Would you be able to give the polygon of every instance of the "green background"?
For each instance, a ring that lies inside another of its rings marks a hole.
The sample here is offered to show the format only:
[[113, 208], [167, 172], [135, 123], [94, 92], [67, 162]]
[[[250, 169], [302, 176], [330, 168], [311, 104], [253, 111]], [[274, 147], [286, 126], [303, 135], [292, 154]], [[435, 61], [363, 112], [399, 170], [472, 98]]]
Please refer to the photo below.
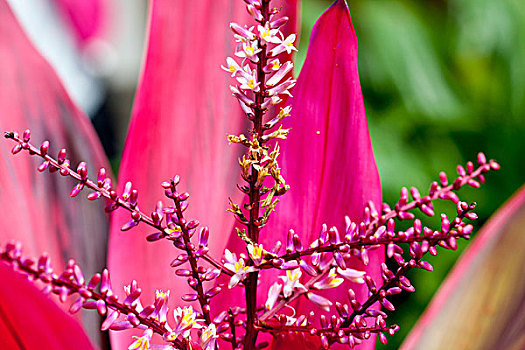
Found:
[[[501, 164], [502, 170], [487, 176], [487, 183], [477, 190], [465, 189], [459, 193], [465, 200], [478, 202], [479, 226], [525, 182], [524, 141], [525, 121], [525, 5], [522, 0], [451, 0], [445, 1], [395, 0], [351, 0], [349, 4], [359, 43], [359, 65], [361, 82], [372, 140], [383, 186], [384, 201], [393, 204], [398, 200], [401, 186], [414, 186], [424, 192], [442, 169], [453, 179], [456, 165], [476, 159], [477, 152], [481, 151]], [[397, 309], [387, 321], [401, 325], [401, 330], [384, 346], [379, 344], [377, 349], [397, 349], [430, 300], [444, 278], [459, 256], [457, 252], [440, 250], [437, 257], [428, 260], [434, 265], [434, 272], [418, 271], [410, 276], [417, 292], [394, 299]], [[315, 21], [332, 2], [323, 0], [303, 0], [301, 40], [297, 65], [304, 60], [310, 32]], [[453, 215], [455, 207], [446, 203], [435, 208]], [[439, 221], [435, 218], [423, 221], [428, 225], [436, 225]], [[461, 241], [459, 251], [468, 244]]]

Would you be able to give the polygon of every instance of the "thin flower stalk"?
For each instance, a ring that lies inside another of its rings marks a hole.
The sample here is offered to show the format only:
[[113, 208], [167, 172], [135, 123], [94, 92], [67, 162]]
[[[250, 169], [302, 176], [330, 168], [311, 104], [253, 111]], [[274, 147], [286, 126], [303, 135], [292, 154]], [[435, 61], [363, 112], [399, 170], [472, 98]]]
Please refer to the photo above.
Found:
[[[270, 214], [275, 208], [277, 200], [272, 197], [284, 194], [287, 189], [277, 163], [279, 152], [278, 143], [274, 144], [273, 151], [269, 151], [269, 146], [265, 145], [268, 141], [285, 138], [288, 131], [280, 127], [272, 133], [264, 133], [276, 126], [276, 122], [265, 125], [264, 117], [269, 107], [282, 101], [279, 95], [287, 94], [296, 82], [292, 79], [281, 82], [291, 70], [294, 65], [290, 62], [280, 63], [277, 57], [280, 53], [292, 51], [295, 34], [285, 38], [278, 28], [286, 22], [286, 18], [276, 19], [278, 10], [270, 8], [270, 0], [263, 0], [248, 5], [248, 11], [258, 24], [256, 29], [243, 27], [235, 23], [230, 25], [236, 39], [239, 43], [235, 56], [245, 59], [239, 64], [232, 57], [227, 58], [228, 67], [222, 68], [233, 75], [240, 85], [230, 87], [233, 94], [239, 101], [247, 117], [253, 123], [252, 140], [243, 135], [229, 135], [229, 141], [239, 143], [249, 148], [247, 154], [239, 160], [243, 178], [248, 184], [240, 189], [248, 195], [248, 204], [244, 206], [247, 211], [245, 216], [239, 205], [232, 203], [231, 211], [235, 214], [240, 223], [246, 226], [247, 233], [239, 232], [240, 236], [253, 246], [258, 244], [260, 231], [267, 221]], [[258, 271], [249, 272], [245, 280], [247, 319], [245, 342], [248, 350], [254, 348], [258, 330], [254, 326], [257, 318], [256, 311]], [[265, 179], [269, 174], [273, 177], [275, 184], [272, 189], [263, 187]], [[289, 113], [289, 108], [281, 111], [276, 117], [278, 121]], [[251, 255], [247, 265], [255, 265]], [[270, 65], [268, 59], [273, 59]], [[264, 210], [261, 216], [261, 206]], [[266, 199], [262, 198], [266, 193]]]

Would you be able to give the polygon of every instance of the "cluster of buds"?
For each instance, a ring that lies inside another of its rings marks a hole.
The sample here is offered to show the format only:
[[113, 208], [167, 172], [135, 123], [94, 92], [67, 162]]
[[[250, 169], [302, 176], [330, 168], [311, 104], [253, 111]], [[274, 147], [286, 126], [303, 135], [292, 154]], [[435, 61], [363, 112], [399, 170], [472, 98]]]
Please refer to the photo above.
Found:
[[[377, 333], [381, 342], [386, 343], [386, 334], [394, 334], [399, 327], [395, 325], [386, 326], [387, 311], [394, 311], [394, 306], [386, 297], [406, 291], [411, 292], [416, 290], [405, 275], [409, 270], [416, 268], [433, 271], [432, 265], [421, 258], [426, 254], [437, 255], [437, 246], [453, 250], [457, 249], [457, 238], [469, 239], [474, 226], [462, 220], [476, 220], [475, 205], [460, 201], [456, 191], [464, 186], [477, 187], [485, 181], [484, 174], [489, 171], [499, 169], [499, 164], [479, 153], [477, 167], [470, 161], [465, 167], [458, 166], [458, 175], [450, 185], [444, 172], [439, 174], [440, 181], [431, 184], [428, 195], [422, 197], [416, 188], [402, 189], [400, 198], [393, 210], [384, 203], [380, 213], [371, 202], [365, 209], [363, 222], [353, 222], [347, 217], [343, 236], [337, 227], [323, 225], [318, 238], [306, 246], [292, 229], [288, 232], [285, 252], [279, 253], [283, 245], [279, 240], [269, 252], [260, 245], [249, 244], [247, 248], [254, 266], [246, 267], [244, 255], [238, 261], [233, 253], [226, 251], [225, 260], [242, 262], [243, 269], [236, 270], [236, 274], [232, 276], [230, 285], [237, 285], [242, 278], [246, 278], [248, 272], [258, 272], [269, 269], [287, 270], [269, 289], [267, 300], [262, 313], [258, 315], [257, 323], [261, 330], [276, 335], [284, 335], [289, 332], [305, 336], [318, 335], [324, 349], [333, 343], [348, 344], [352, 347], [370, 337], [372, 333]], [[345, 279], [357, 283], [365, 283], [368, 290], [368, 298], [363, 302], [359, 302], [353, 289], [348, 289], [348, 303], [336, 302], [334, 314], [328, 319], [324, 314], [317, 318], [314, 313], [292, 317], [280, 312], [284, 307], [289, 308], [292, 302], [302, 296], [325, 311], [332, 311], [333, 302], [321, 295], [320, 291], [339, 287]], [[386, 264], [382, 264], [382, 281], [375, 281], [363, 272], [348, 267], [346, 262], [351, 258], [359, 258], [365, 266], [369, 264], [368, 251], [379, 248], [386, 249], [388, 257], [393, 259], [398, 266], [396, 272], [389, 270]], [[450, 220], [446, 214], [441, 214], [441, 227], [434, 229], [422, 225], [421, 219], [416, 219], [413, 210], [418, 209], [427, 216], [435, 216], [433, 202], [439, 199], [455, 203], [457, 216]], [[406, 230], [395, 230], [395, 220], [412, 221], [412, 225]], [[408, 255], [404, 256], [403, 244], [408, 245]], [[377, 301], [384, 310], [376, 309]]]
[[[0, 258], [31, 278], [45, 283], [44, 292], [57, 294], [62, 301], [72, 294], [79, 295], [69, 308], [73, 313], [83, 308], [94, 309], [106, 317], [101, 329], [122, 330], [132, 328], [142, 328], [146, 332], [131, 345], [137, 348], [150, 340], [152, 333], [159, 333], [170, 348], [186, 348], [192, 342], [206, 349], [214, 349], [219, 338], [237, 345], [245, 342], [250, 329], [248, 308], [236, 307], [221, 312], [213, 319], [209, 301], [224, 288], [217, 284], [208, 290], [204, 290], [204, 282], [215, 280], [221, 273], [230, 276], [229, 288], [242, 284], [246, 288], [251, 274], [270, 269], [282, 270], [284, 274], [268, 289], [268, 297], [264, 305], [256, 305], [252, 328], [278, 336], [290, 333], [307, 337], [318, 336], [322, 347], [327, 348], [333, 343], [341, 343], [353, 346], [377, 333], [381, 342], [386, 342], [386, 334], [394, 334], [399, 326], [386, 324], [387, 312], [395, 309], [387, 298], [403, 291], [413, 292], [415, 288], [405, 275], [414, 268], [431, 271], [434, 267], [422, 258], [427, 254], [436, 255], [438, 246], [455, 251], [458, 238], [468, 239], [474, 227], [463, 220], [476, 220], [475, 205], [460, 201], [457, 191], [464, 186], [478, 187], [485, 181], [484, 174], [491, 170], [499, 170], [499, 164], [479, 153], [477, 167], [471, 162], [457, 168], [458, 176], [450, 183], [445, 173], [440, 173], [438, 181], [432, 183], [427, 195], [422, 196], [416, 188], [402, 188], [400, 198], [394, 207], [383, 204], [380, 211], [371, 203], [364, 209], [364, 221], [357, 223], [347, 218], [343, 235], [337, 227], [323, 225], [318, 237], [306, 246], [292, 229], [288, 233], [285, 245], [278, 241], [270, 251], [246, 236], [248, 254], [241, 253], [239, 258], [227, 249], [221, 262], [209, 256], [207, 244], [209, 236], [208, 228], [198, 228], [199, 224], [196, 220], [187, 221], [183, 216], [189, 195], [177, 190], [179, 180], [178, 175], [162, 184], [166, 196], [173, 201], [173, 206], [164, 206], [160, 201], [150, 216], [138, 209], [138, 193], [129, 182], [120, 196], [111, 188], [111, 182], [100, 169], [96, 182], [88, 179], [86, 163], [80, 163], [76, 171], [71, 169], [64, 150], [60, 150], [56, 160], [49, 156], [49, 142], [43, 142], [39, 149], [30, 143], [30, 131], [25, 131], [21, 137], [16, 133], [5, 133], [6, 137], [16, 142], [12, 152], [17, 153], [23, 150], [42, 158], [45, 169], [72, 177], [78, 181], [72, 191], [72, 196], [76, 196], [84, 187], [94, 191], [87, 195], [90, 200], [103, 197], [108, 200], [108, 210], [123, 208], [131, 212], [131, 220], [122, 226], [123, 231], [144, 222], [157, 230], [145, 238], [149, 241], [168, 240], [182, 252], [170, 263], [176, 270], [176, 275], [186, 278], [195, 292], [184, 295], [183, 300], [188, 302], [199, 301], [199, 312], [190, 306], [174, 309], [175, 324], [169, 325], [167, 319], [169, 292], [158, 291], [153, 304], [143, 307], [140, 301], [141, 290], [134, 281], [125, 288], [125, 299], [121, 302], [112, 289], [107, 270], [95, 275], [87, 283], [78, 264], [71, 259], [61, 275], [54, 274], [49, 261], [45, 255], [39, 258], [37, 263], [22, 256], [20, 245], [9, 244], [0, 252]], [[369, 250], [385, 247], [388, 255], [399, 266], [394, 271], [382, 264], [382, 281], [376, 281], [362, 271], [349, 268], [346, 263], [349, 257], [358, 258], [367, 266]], [[439, 199], [455, 203], [457, 214], [453, 219], [441, 213], [441, 226], [436, 229], [423, 226], [412, 212], [417, 209], [429, 217], [434, 215], [433, 202]], [[334, 303], [322, 295], [323, 290], [340, 287], [344, 279], [365, 284], [368, 290], [368, 299], [358, 302], [354, 290], [348, 289], [348, 303], [338, 301]], [[302, 296], [325, 311], [334, 312], [330, 317], [314, 314], [289, 316], [283, 309]], [[413, 222], [407, 230], [396, 230], [395, 220]], [[235, 329], [245, 327], [245, 334], [238, 334]], [[402, 245], [408, 245], [408, 254], [403, 250]], [[208, 267], [199, 264], [202, 258]]]
[[[78, 196], [83, 189], [93, 190], [86, 196], [90, 201], [105, 197], [107, 201], [106, 212], [122, 208], [130, 212], [131, 219], [122, 225], [121, 230], [125, 231], [133, 228], [142, 222], [156, 230], [145, 238], [152, 243], [164, 239], [171, 242], [180, 252], [171, 263], [171, 267], [175, 268], [175, 275], [186, 279], [194, 292], [183, 295], [182, 299], [187, 302], [198, 301], [201, 309], [198, 313], [190, 307], [175, 310], [175, 314], [185, 312], [180, 318], [182, 323], [187, 322], [190, 312], [199, 322], [192, 323], [193, 327], [188, 328], [178, 323], [174, 328], [166, 325], [167, 304], [169, 292], [158, 292], [153, 307], [142, 308], [139, 299], [141, 292], [135, 282], [125, 288], [126, 300], [122, 303], [125, 307], [121, 309], [117, 298], [111, 289], [107, 269], [84, 286], [84, 280], [71, 272], [82, 275], [80, 269], [72, 260], [64, 273], [79, 279], [66, 284], [63, 277], [55, 278], [50, 267], [43, 269], [49, 262], [45, 256], [40, 259], [38, 268], [34, 271], [30, 269], [30, 260], [21, 257], [20, 247], [12, 244], [8, 245], [2, 259], [17, 265], [21, 271], [49, 284], [52, 291], [60, 295], [60, 300], [73, 293], [81, 295], [70, 309], [73, 313], [82, 308], [96, 308], [102, 314], [106, 314], [108, 307], [112, 310], [103, 325], [102, 330], [121, 330], [134, 327], [148, 329], [163, 336], [164, 340], [184, 350], [184, 344], [191, 342], [191, 330], [195, 328], [206, 336], [204, 349], [214, 349], [215, 340], [218, 336], [210, 315], [210, 300], [222, 290], [221, 285], [213, 285], [206, 290], [204, 284], [215, 280], [221, 273], [234, 275], [226, 266], [210, 257], [208, 248], [209, 230], [205, 227], [199, 228], [198, 220], [187, 220], [183, 215], [188, 206], [189, 193], [176, 191], [180, 180], [178, 175], [161, 184], [165, 192], [165, 196], [172, 201], [174, 205], [168, 206], [159, 201], [150, 216], [140, 210], [138, 204], [138, 190], [133, 188], [132, 182], [127, 182], [121, 196], [113, 189], [104, 169], [99, 169], [97, 181], [89, 180], [86, 162], [79, 163], [76, 171], [70, 168], [71, 162], [66, 157], [66, 149], [60, 150], [56, 159], [48, 155], [49, 141], [44, 141], [39, 149], [30, 143], [31, 132], [27, 129], [21, 137], [15, 132], [5, 134], [5, 138], [11, 138], [17, 142], [12, 151], [13, 155], [25, 149], [30, 154], [43, 158], [44, 170], [42, 164], [37, 168], [41, 171], [58, 172], [65, 176], [70, 176], [78, 182], [71, 191], [72, 198]], [[151, 336], [148, 330], [144, 336], [136, 340], [134, 344], [144, 343]], [[101, 277], [103, 288], [100, 293], [92, 293]], [[120, 315], [126, 315], [127, 320], [119, 320]], [[201, 259], [207, 262], [206, 266], [199, 263]], [[156, 325], [151, 319], [159, 321], [160, 325]], [[87, 287], [91, 293], [83, 292]], [[20, 260], [15, 264], [16, 259]]]
[[237, 80], [237, 86], [229, 86], [232, 93], [238, 100], [247, 117], [253, 120], [261, 110], [267, 111], [270, 106], [279, 104], [282, 100], [281, 95], [291, 95], [289, 90], [295, 85], [295, 80], [290, 77], [286, 78], [293, 68], [293, 63], [289, 61], [281, 62], [279, 57], [285, 52], [289, 54], [297, 49], [293, 46], [297, 35], [291, 33], [286, 39], [280, 29], [288, 21], [288, 17], [277, 18], [278, 9], [270, 9], [267, 1], [250, 1], [246, 8], [258, 24], [248, 28], [232, 22], [230, 27], [234, 34], [235, 40], [238, 44], [235, 53], [236, 59], [228, 56], [226, 60], [227, 65], [221, 67]]
[[[162, 336], [167, 345], [165, 349], [187, 349], [192, 342], [201, 346], [202, 349], [211, 350], [215, 349], [215, 343], [218, 337], [214, 323], [206, 324], [203, 315], [193, 310], [191, 306], [182, 308], [178, 307], [173, 312], [175, 321], [170, 325], [167, 320], [169, 292], [157, 291], [154, 303], [143, 306], [140, 299], [142, 291], [135, 281], [125, 287], [125, 297], [122, 301], [112, 290], [108, 269], [106, 269], [86, 280], [81, 269], [73, 260], [69, 260], [64, 271], [59, 275], [55, 273], [47, 255], [42, 255], [37, 262], [23, 256], [21, 248], [19, 244], [8, 243], [0, 252], [0, 259], [16, 270], [26, 275], [30, 280], [39, 281], [44, 284], [43, 292], [56, 294], [62, 302], [66, 302], [69, 296], [76, 296], [69, 308], [70, 313], [75, 313], [82, 309], [93, 309], [106, 318], [101, 325], [101, 331], [109, 330], [119, 331], [134, 328], [145, 330], [144, 335], [136, 340], [129, 348], [141, 348], [136, 345], [148, 343], [151, 336], [154, 332]], [[192, 339], [190, 334], [193, 329], [199, 330], [200, 336], [196, 339]]]
[[[240, 143], [248, 148], [246, 153], [239, 161], [242, 177], [248, 185], [238, 187], [250, 197], [250, 202], [258, 204], [248, 206], [249, 214], [245, 214], [239, 205], [232, 203], [230, 210], [240, 222], [248, 227], [248, 233], [239, 231], [240, 235], [254, 239], [257, 235], [250, 232], [262, 228], [279, 201], [275, 197], [283, 195], [289, 188], [282, 175], [277, 160], [279, 153], [279, 144], [275, 142], [271, 151], [267, 143], [272, 140], [285, 139], [289, 131], [277, 126], [282, 119], [290, 115], [291, 107], [280, 108], [271, 119], [265, 122], [264, 115], [269, 112], [271, 106], [281, 104], [283, 95], [291, 96], [290, 91], [296, 82], [290, 75], [294, 64], [288, 60], [283, 60], [284, 52], [288, 55], [297, 50], [293, 45], [296, 38], [295, 33], [285, 37], [280, 28], [287, 23], [288, 17], [277, 17], [279, 10], [269, 8], [269, 1], [247, 1], [247, 9], [258, 25], [247, 28], [235, 23], [230, 24], [237, 46], [234, 56], [226, 59], [227, 65], [221, 67], [235, 78], [237, 84], [230, 86], [232, 93], [238, 100], [248, 119], [253, 122], [252, 138], [242, 135], [228, 135], [228, 140], [232, 143]], [[265, 180], [270, 175], [274, 183], [270, 186], [264, 186]], [[259, 215], [259, 207], [263, 208], [263, 213]]]

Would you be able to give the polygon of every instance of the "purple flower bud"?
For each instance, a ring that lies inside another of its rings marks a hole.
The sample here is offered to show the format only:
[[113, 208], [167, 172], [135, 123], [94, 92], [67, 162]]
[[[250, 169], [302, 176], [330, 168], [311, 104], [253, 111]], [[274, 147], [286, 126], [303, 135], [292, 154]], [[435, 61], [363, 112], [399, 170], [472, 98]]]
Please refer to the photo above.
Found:
[[450, 229], [450, 223], [448, 217], [447, 218], [446, 214], [441, 214], [441, 222], [442, 220], [441, 228], [441, 232], [446, 233], [448, 233]]
[[336, 227], [334, 226], [330, 228], [330, 229], [328, 232], [328, 239], [331, 244], [336, 244], [340, 243], [340, 240], [339, 233]]
[[88, 179], [87, 178], [87, 164], [84, 162], [80, 162], [78, 166], [77, 167], [77, 172], [80, 176], [82, 180]]
[[92, 201], [97, 199], [101, 197], [101, 193], [99, 192], [93, 192], [87, 195], [87, 199]]
[[216, 278], [220, 275], [221, 271], [218, 269], [210, 269], [210, 270], [206, 272], [203, 276], [203, 280], [208, 281], [210, 281]]
[[163, 238], [164, 238], [164, 233], [159, 231], [160, 232], [157, 232], [150, 234], [146, 237], [146, 240], [150, 242], [154, 242], [159, 240]]
[[398, 213], [398, 216], [400, 220], [410, 220], [414, 219], [415, 215], [412, 213], [404, 211], [402, 211]]
[[50, 164], [49, 161], [45, 161], [41, 163], [37, 169], [40, 172], [42, 172], [46, 170]]
[[317, 276], [317, 271], [310, 265], [303, 260], [301, 259], [299, 264], [302, 269], [308, 274], [311, 276]]
[[336, 305], [336, 309], [339, 315], [340, 316], [344, 318], [348, 317], [349, 314], [348, 305], [344, 305], [339, 302], [336, 302], [335, 307]]
[[134, 220], [131, 220], [122, 225], [121, 230], [122, 231], [126, 231], [138, 225], [139, 222]]
[[298, 235], [296, 234], [294, 234], [292, 239], [293, 241], [293, 245], [296, 251], [302, 251], [303, 247], [300, 239]]
[[476, 220], [478, 219], [478, 215], [476, 213], [472, 212], [469, 212], [465, 214], [465, 217], [469, 219], [470, 220]]
[[459, 199], [457, 195], [453, 192], [445, 192], [447, 193], [443, 193], [438, 197], [444, 200], [449, 200], [453, 202], [454, 203], [458, 203], [459, 201]]
[[109, 273], [110, 272], [106, 269], [104, 269], [102, 273], [101, 284], [100, 288], [100, 292], [105, 295], [106, 295], [112, 292], [111, 287]]
[[473, 179], [471, 179], [466, 183], [470, 186], [474, 188], [478, 188], [480, 187], [480, 183], [477, 181]]
[[207, 298], [211, 298], [218, 294], [222, 289], [219, 285], [208, 290], [205, 294], [205, 295]]
[[448, 181], [446, 173], [442, 171], [441, 173], [440, 171], [439, 178], [440, 182], [442, 186], [446, 186], [448, 185]]
[[75, 197], [80, 193], [84, 186], [84, 183], [78, 183], [78, 184], [74, 186], [70, 193], [71, 198], [72, 197]]
[[96, 309], [97, 307], [97, 302], [94, 300], [87, 300], [83, 302], [83, 308], [88, 309]]
[[255, 6], [248, 4], [247, 6], [247, 10], [250, 15], [257, 21], [261, 22], [264, 18], [260, 10], [258, 10]]
[[213, 320], [213, 323], [218, 324], [224, 321], [224, 320], [228, 315], [227, 311], [223, 311], [217, 315]]
[[377, 236], [377, 239], [385, 238], [386, 235], [385, 234], [387, 230], [386, 226], [380, 226], [376, 231], [374, 235], [374, 236], [370, 237], [376, 238]]
[[403, 266], [405, 264], [405, 260], [403, 259], [402, 255], [395, 253], [393, 256], [395, 260], [399, 266]]
[[454, 236], [450, 236], [447, 240], [447, 244], [449, 248], [450, 247], [451, 250], [457, 250], [457, 241], [455, 237]]
[[89, 282], [87, 286], [88, 289], [92, 289], [96, 288], [101, 279], [101, 275], [98, 273], [97, 273], [93, 275]]
[[275, 20], [270, 22], [269, 24], [270, 28], [274, 29], [278, 29], [279, 28], [285, 24], [286, 24], [289, 19], [288, 17], [284, 16], [285, 17], [281, 17]]
[[138, 190], [134, 189], [131, 192], [129, 200], [129, 202], [132, 208], [135, 208], [137, 204], [138, 198]]
[[337, 265], [342, 269], [345, 270], [346, 268], [346, 264], [342, 255], [340, 252], [336, 251], [333, 255]]
[[139, 326], [141, 322], [140, 321], [138, 317], [133, 313], [128, 313], [127, 317], [127, 321], [129, 322], [135, 327]]
[[231, 30], [236, 34], [241, 36], [242, 37], [252, 41], [257, 39], [257, 35], [252, 32], [244, 28], [237, 24], [232, 22], [230, 25]]
[[118, 331], [129, 329], [134, 327], [133, 326], [130, 322], [126, 321], [122, 321], [120, 322], [116, 322], [111, 325], [109, 329], [111, 330]]
[[82, 308], [84, 299], [82, 297], [78, 297], [75, 302], [72, 303], [69, 309], [69, 311], [72, 315], [73, 314], [77, 312]]
[[189, 230], [195, 229], [199, 225], [199, 221], [197, 220], [193, 220], [189, 221], [186, 225], [186, 229]]
[[416, 235], [420, 235], [422, 231], [422, 225], [421, 220], [417, 219], [414, 222], [414, 227], [413, 225], [415, 232], [418, 234]]
[[433, 266], [431, 264], [426, 261], [420, 261], [418, 265], [419, 267], [428, 271], [433, 271]]
[[466, 176], [467, 174], [467, 173], [464, 167], [460, 165], [458, 165], [457, 168], [457, 172], [459, 176]]
[[413, 258], [417, 259], [421, 258], [422, 254], [423, 254], [421, 250], [420, 244], [417, 242], [412, 242], [414, 243], [410, 244], [410, 253], [412, 257]]
[[189, 302], [197, 300], [198, 298], [197, 294], [193, 293], [189, 293], [182, 296], [181, 299], [187, 302]]
[[153, 305], [149, 305], [145, 307], [144, 308], [139, 314], [140, 317], [144, 317], [144, 318], [148, 317], [155, 311], [155, 307]]
[[393, 295], [398, 294], [402, 292], [401, 288], [397, 287], [393, 287], [387, 290], [387, 295]]
[[190, 195], [189, 194], [188, 192], [186, 192], [179, 194], [177, 197], [177, 199], [181, 202], [182, 202], [188, 199]]
[[378, 332], [379, 339], [382, 344], [387, 344], [387, 339], [384, 333], [380, 332]]
[[399, 279], [400, 284], [402, 284], [399, 286], [403, 287], [401, 286], [410, 287], [411, 285], [410, 280], [405, 276], [400, 276]]
[[376, 285], [372, 278], [368, 275], [365, 276], [365, 281], [367, 286], [369, 290], [376, 289]]
[[328, 339], [326, 336], [327, 335], [322, 334], [324, 335], [321, 335], [321, 341], [322, 347], [323, 349], [327, 349], [329, 348], [329, 344]]
[[49, 147], [49, 141], [45, 141], [41, 144], [40, 148], [40, 152], [42, 156], [44, 156], [48, 153]]
[[130, 197], [132, 188], [132, 182], [128, 181], [125, 185], [125, 186], [124, 190], [122, 194], [122, 199], [127, 202]]
[[22, 138], [24, 142], [29, 142], [31, 135], [31, 131], [28, 129], [26, 129], [23, 133], [23, 134]]
[[[297, 261], [293, 260], [291, 261], [285, 262], [279, 267], [283, 270], [296, 269], [298, 266], [299, 268], [299, 263]], [[273, 261], [277, 260], [279, 259], [275, 259]]]
[[110, 312], [104, 321], [101, 326], [101, 331], [105, 331], [109, 329], [115, 322], [120, 315], [120, 312], [116, 310], [114, 310]]
[[287, 236], [287, 240], [286, 247], [287, 252], [293, 252], [294, 244], [293, 240], [294, 234], [294, 230], [292, 229], [291, 228], [288, 232]]
[[408, 203], [408, 191], [406, 187], [404, 187], [401, 189], [400, 198], [398, 202], [398, 206], [401, 207]]
[[192, 271], [188, 269], [177, 269], [175, 273], [176, 273], [177, 276], [185, 277], [192, 276]]
[[366, 248], [362, 248], [360, 252], [360, 258], [362, 262], [365, 266], [368, 266], [369, 262], [369, 258], [368, 251]]
[[75, 264], [73, 268], [73, 275], [78, 285], [84, 285], [85, 281], [83, 274], [79, 266]]
[[421, 198], [419, 191], [415, 187], [411, 187], [410, 190], [411, 196], [412, 194], [413, 199], [417, 201], [418, 200]]
[[431, 205], [421, 204], [420, 208], [422, 212], [426, 215], [431, 217], [435, 215], [435, 213], [432, 206]]
[[105, 315], [107, 311], [107, 308], [105, 302], [102, 300], [97, 300], [96, 305], [97, 310], [100, 315]]
[[466, 165], [466, 170], [467, 174], [471, 174], [473, 172], [474, 168], [474, 164], [470, 161], [468, 161]]
[[199, 232], [199, 245], [202, 246], [207, 246], [209, 237], [209, 229], [206, 227], [202, 227]]
[[486, 162], [486, 155], [485, 157], [484, 153], [480, 152], [481, 153], [478, 153], [477, 157], [477, 161], [479, 165], [484, 165]]
[[127, 306], [130, 307], [135, 307], [140, 296], [142, 292], [141, 288], [137, 288], [133, 290], [132, 290], [130, 294], [126, 297], [123, 303]]
[[[45, 252], [39, 259], [37, 264], [38, 270], [38, 271], [42, 273], [49, 274], [53, 272], [51, 265], [50, 260], [47, 254]], [[12, 249], [13, 258], [19, 257], [20, 253], [20, 248], [17, 249], [13, 250]]]

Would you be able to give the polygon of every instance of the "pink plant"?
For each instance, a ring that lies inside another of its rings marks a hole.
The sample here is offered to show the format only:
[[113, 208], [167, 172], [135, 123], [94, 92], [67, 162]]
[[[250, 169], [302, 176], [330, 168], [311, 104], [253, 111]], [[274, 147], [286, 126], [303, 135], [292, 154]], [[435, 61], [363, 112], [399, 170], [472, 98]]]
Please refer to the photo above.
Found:
[[[326, 348], [344, 346], [374, 348], [376, 335], [382, 343], [400, 327], [387, 324], [387, 313], [395, 309], [388, 297], [415, 289], [405, 275], [411, 269], [433, 270], [424, 254], [436, 255], [438, 246], [456, 250], [456, 239], [469, 237], [474, 226], [464, 221], [476, 219], [475, 205], [460, 201], [456, 192], [463, 186], [480, 187], [485, 173], [500, 166], [479, 153], [476, 166], [471, 162], [457, 168], [458, 175], [451, 183], [443, 172], [423, 196], [416, 188], [402, 188], [400, 200], [392, 207], [381, 202], [380, 182], [370, 142], [357, 68], [357, 41], [345, 0], [337, 0], [315, 25], [305, 66], [296, 82], [291, 76], [295, 34], [282, 32], [288, 19], [267, 0], [245, 0], [252, 24], [230, 24], [237, 46], [223, 63], [242, 113], [235, 112], [230, 102], [211, 97], [202, 99], [196, 92], [213, 95], [220, 79], [197, 80], [186, 65], [199, 66], [214, 77], [219, 67], [205, 64], [216, 51], [196, 44], [196, 50], [206, 50], [186, 61], [170, 56], [185, 43], [165, 37], [171, 26], [184, 20], [187, 13], [179, 7], [196, 10], [202, 5], [158, 0], [151, 4], [149, 49], [123, 159], [119, 189], [115, 188], [102, 167], [95, 180], [90, 180], [86, 163], [81, 161], [75, 169], [63, 150], [52, 158], [47, 140], [37, 147], [30, 143], [31, 132], [6, 132], [5, 136], [15, 141], [14, 154], [24, 151], [43, 159], [38, 170], [56, 172], [76, 180], [70, 194], [72, 198], [89, 189], [88, 200], [107, 199], [107, 212], [114, 212], [109, 251], [109, 269], [117, 274], [111, 280], [107, 268], [87, 279], [78, 264], [70, 259], [63, 273], [55, 274], [45, 254], [35, 262], [23, 257], [19, 245], [7, 244], [0, 254], [0, 259], [60, 297], [75, 296], [69, 310], [94, 309], [105, 318], [101, 330], [141, 330], [135, 340], [113, 336], [114, 348], [148, 349], [151, 342], [161, 349], [214, 349], [221, 345], [244, 349], [298, 347]], [[454, 202], [458, 214], [453, 219], [442, 214], [439, 228], [425, 227], [413, 212], [417, 209], [426, 215], [434, 216], [433, 202], [439, 199]], [[173, 98], [170, 81], [180, 74], [188, 95], [177, 94], [171, 105], [156, 103]], [[185, 117], [197, 108], [205, 115], [208, 108], [219, 108], [204, 122]], [[153, 201], [152, 188], [160, 177], [167, 202]], [[230, 133], [227, 140], [243, 150], [239, 155], [222, 147], [222, 131]], [[223, 162], [238, 159], [240, 176], [234, 174]], [[183, 176], [170, 176], [179, 163], [186, 165]], [[196, 36], [190, 43], [221, 44]], [[396, 220], [410, 222], [407, 230], [396, 229]], [[168, 13], [180, 15], [179, 22], [166, 20]], [[229, 209], [236, 221], [224, 214], [229, 194]], [[184, 303], [171, 306], [175, 296], [181, 296]], [[151, 123], [164, 129], [151, 135]], [[228, 192], [236, 183], [240, 191], [236, 195]], [[385, 254], [395, 262], [389, 267], [384, 262]], [[145, 229], [146, 240], [137, 231], [136, 227]], [[144, 242], [158, 242], [155, 246], [143, 247]], [[171, 108], [181, 108], [175, 119]], [[204, 104], [216, 100], [219, 107]], [[245, 122], [231, 114], [243, 114]], [[122, 178], [135, 177], [134, 184]], [[202, 216], [205, 226], [195, 219]], [[211, 17], [221, 19], [225, 12]], [[243, 133], [243, 124], [251, 124]]]

